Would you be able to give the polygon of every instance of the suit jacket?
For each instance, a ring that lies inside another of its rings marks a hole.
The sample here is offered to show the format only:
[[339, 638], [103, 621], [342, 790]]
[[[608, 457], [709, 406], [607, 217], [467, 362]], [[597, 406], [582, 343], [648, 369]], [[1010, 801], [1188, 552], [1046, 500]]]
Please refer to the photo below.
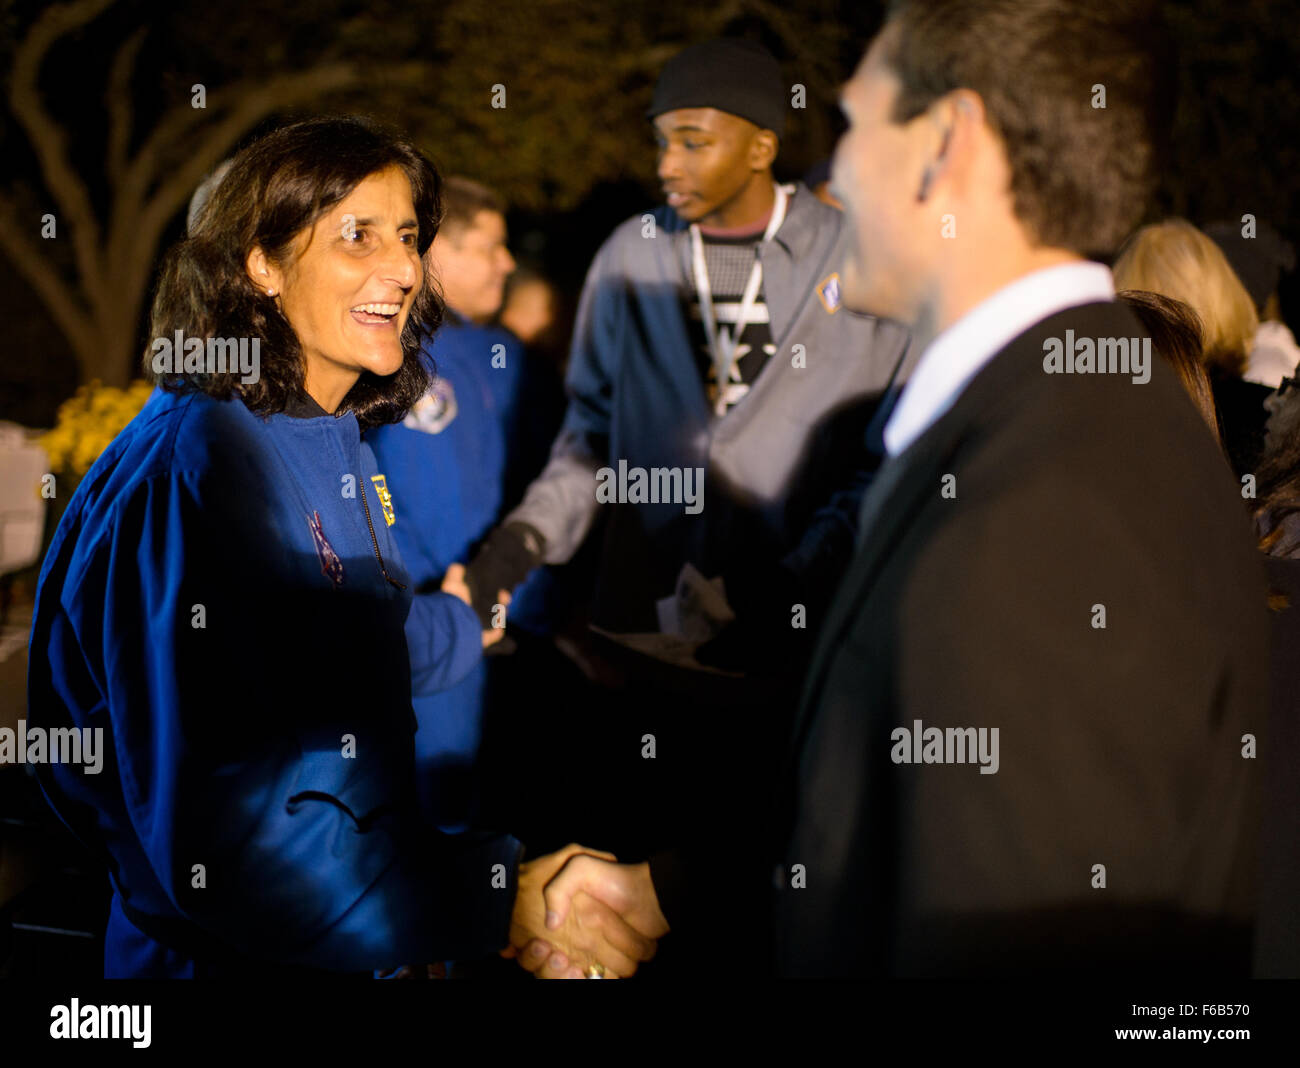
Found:
[[[1267, 709], [1267, 620], [1264, 575], [1232, 475], [1171, 372], [1155, 354], [1145, 385], [1119, 374], [1047, 374], [1044, 369], [1045, 338], [1146, 336], [1127, 308], [1091, 304], [1052, 315], [1016, 338], [981, 370], [948, 411], [903, 453], [887, 462], [864, 498], [857, 554], [823, 625], [796, 718], [775, 913], [777, 967], [792, 975], [1020, 973], [1109, 968], [1248, 968], [1256, 762], [1243, 756], [1243, 734], [1260, 734]], [[999, 765], [895, 762], [914, 753], [892, 731], [933, 728], [997, 729]]]

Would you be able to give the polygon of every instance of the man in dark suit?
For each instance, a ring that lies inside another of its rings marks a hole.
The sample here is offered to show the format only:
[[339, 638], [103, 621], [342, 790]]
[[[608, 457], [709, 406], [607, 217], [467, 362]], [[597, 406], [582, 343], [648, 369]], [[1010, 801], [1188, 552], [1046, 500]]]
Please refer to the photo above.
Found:
[[1263, 729], [1267, 695], [1265, 585], [1231, 476], [1194, 409], [1128, 309], [1114, 303], [1109, 270], [1084, 255], [1115, 248], [1140, 216], [1153, 166], [1146, 101], [1159, 72], [1132, 6], [1085, 0], [897, 2], [841, 98], [850, 125], [836, 152], [832, 185], [856, 238], [843, 278], [846, 305], [909, 324], [922, 356], [883, 432], [889, 457], [863, 503], [856, 556], [822, 627], [795, 726], [788, 822], [776, 915], [778, 969], [785, 975], [988, 975], [1111, 970], [1248, 970], [1255, 785], [1252, 737]]

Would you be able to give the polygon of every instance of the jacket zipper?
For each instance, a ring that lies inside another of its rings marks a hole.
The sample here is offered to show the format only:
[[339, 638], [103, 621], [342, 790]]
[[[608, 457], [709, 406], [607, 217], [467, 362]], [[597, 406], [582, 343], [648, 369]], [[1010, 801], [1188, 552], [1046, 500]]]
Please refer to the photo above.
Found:
[[361, 479], [361, 497], [370, 534], [373, 548], [383, 576], [387, 582], [400, 590], [405, 590], [405, 585], [398, 582], [389, 575], [384, 564], [377, 541], [364, 487], [364, 479]]

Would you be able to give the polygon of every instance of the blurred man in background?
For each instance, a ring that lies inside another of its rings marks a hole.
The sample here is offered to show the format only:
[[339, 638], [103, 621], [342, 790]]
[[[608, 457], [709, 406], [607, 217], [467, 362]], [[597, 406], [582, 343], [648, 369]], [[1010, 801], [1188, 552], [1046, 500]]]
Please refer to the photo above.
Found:
[[1259, 322], [1251, 344], [1244, 379], [1276, 389], [1285, 378], [1291, 377], [1300, 361], [1300, 350], [1293, 333], [1282, 317], [1279, 293], [1281, 277], [1295, 269], [1295, 247], [1266, 222], [1251, 219], [1249, 226], [1236, 222], [1211, 223], [1204, 231], [1221, 249], [1254, 303]]
[[[502, 328], [486, 325], [500, 307], [506, 279], [515, 264], [506, 244], [505, 205], [493, 191], [465, 177], [452, 176], [443, 186], [444, 218], [427, 256], [446, 303], [446, 321], [422, 353], [435, 381], [402, 422], [377, 428], [367, 434], [402, 520], [392, 530], [417, 589], [438, 582], [451, 565], [465, 560], [500, 516], [509, 460], [509, 434], [517, 412], [523, 354], [517, 338]], [[415, 698], [417, 779], [425, 815], [446, 830], [462, 830], [472, 821], [476, 804], [476, 766], [482, 730], [482, 703], [487, 667], [483, 661], [460, 684], [439, 694]]]

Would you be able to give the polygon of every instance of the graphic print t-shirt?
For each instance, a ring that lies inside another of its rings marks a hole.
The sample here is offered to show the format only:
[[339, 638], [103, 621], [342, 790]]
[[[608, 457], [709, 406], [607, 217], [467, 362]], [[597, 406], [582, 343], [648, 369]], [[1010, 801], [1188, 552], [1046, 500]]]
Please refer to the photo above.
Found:
[[[723, 415], [743, 398], [775, 349], [772, 339], [764, 290], [761, 285], [746, 321], [727, 380], [720, 388], [707, 339], [695, 279], [690, 276], [687, 319], [697, 363], [704, 382], [710, 406], [716, 415]], [[733, 335], [746, 288], [767, 223], [763, 221], [740, 232], [701, 229], [715, 320], [719, 334]]]

